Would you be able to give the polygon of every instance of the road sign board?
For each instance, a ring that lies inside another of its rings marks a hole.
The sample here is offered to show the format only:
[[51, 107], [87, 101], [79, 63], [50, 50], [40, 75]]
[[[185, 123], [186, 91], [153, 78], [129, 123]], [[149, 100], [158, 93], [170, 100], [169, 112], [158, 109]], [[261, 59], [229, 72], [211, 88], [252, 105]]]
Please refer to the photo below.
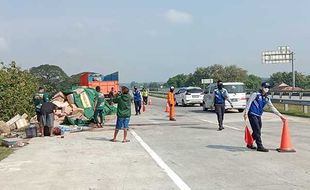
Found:
[[204, 84], [208, 84], [213, 83], [213, 79], [201, 79], [201, 83]]

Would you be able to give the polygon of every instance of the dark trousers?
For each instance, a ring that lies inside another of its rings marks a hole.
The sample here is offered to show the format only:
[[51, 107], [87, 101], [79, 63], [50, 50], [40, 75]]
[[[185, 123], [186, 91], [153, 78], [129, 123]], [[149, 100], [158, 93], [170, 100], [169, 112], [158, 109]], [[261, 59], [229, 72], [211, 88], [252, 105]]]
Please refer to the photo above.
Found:
[[[104, 123], [104, 117], [103, 119], [104, 115], [104, 110], [97, 110], [96, 108], [94, 115], [94, 120], [96, 124], [100, 124]], [[99, 119], [98, 121], [98, 117], [99, 115]]]
[[141, 109], [141, 101], [134, 101], [136, 114], [140, 113]]
[[148, 97], [147, 96], [145, 97], [144, 95], [143, 100], [144, 104], [147, 105], [148, 103]]
[[260, 116], [256, 116], [254, 115], [248, 114], [248, 117], [251, 125], [252, 131], [253, 131], [252, 136], [256, 143], [258, 147], [262, 147], [261, 132], [262, 125], [261, 118]]
[[218, 123], [220, 129], [224, 128], [223, 125], [224, 116], [225, 110], [225, 104], [215, 104], [215, 111], [217, 115]]

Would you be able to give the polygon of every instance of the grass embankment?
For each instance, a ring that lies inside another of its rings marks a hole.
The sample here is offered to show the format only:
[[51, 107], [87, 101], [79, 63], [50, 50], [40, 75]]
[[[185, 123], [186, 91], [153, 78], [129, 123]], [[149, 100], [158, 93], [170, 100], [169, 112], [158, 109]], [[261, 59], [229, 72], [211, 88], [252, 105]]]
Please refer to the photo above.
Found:
[[[302, 117], [310, 118], [310, 113], [308, 112], [309, 113], [304, 113], [303, 110], [303, 106], [299, 105], [288, 105], [288, 111], [285, 111], [284, 108], [284, 104], [274, 103], [273, 103], [276, 108], [282, 113], [288, 115]], [[309, 107], [308, 109], [310, 109]]]
[[13, 149], [4, 147], [2, 146], [0, 146], [0, 161], [4, 159], [8, 156], [13, 152]]
[[0, 136], [0, 161], [4, 159], [13, 152], [13, 149], [1, 146], [2, 142], [2, 138]]

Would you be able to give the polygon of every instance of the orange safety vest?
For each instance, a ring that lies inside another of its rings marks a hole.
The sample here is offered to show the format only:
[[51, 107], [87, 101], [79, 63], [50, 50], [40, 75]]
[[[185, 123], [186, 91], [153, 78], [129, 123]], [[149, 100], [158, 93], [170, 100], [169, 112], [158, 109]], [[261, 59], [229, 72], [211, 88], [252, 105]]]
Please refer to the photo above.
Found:
[[172, 104], [174, 107], [175, 103], [175, 100], [173, 92], [168, 92], [168, 99], [167, 97], [169, 106]]

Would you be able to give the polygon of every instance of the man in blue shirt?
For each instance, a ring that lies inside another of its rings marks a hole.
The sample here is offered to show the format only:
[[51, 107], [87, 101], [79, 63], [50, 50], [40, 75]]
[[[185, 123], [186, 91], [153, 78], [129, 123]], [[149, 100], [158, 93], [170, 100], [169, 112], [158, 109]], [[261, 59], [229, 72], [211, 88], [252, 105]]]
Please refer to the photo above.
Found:
[[233, 109], [233, 106], [231, 101], [230, 101], [227, 90], [223, 87], [223, 82], [220, 80], [218, 80], [217, 83], [217, 89], [215, 89], [213, 93], [214, 99], [214, 103], [215, 111], [217, 115], [218, 122], [219, 128], [218, 130], [220, 131], [224, 129], [223, 124], [225, 109], [225, 100], [227, 100], [230, 104]]
[[[258, 151], [264, 152], [268, 152], [269, 150], [265, 148], [264, 147], [262, 143], [261, 136], [261, 132], [262, 124], [261, 117], [263, 113], [265, 105], [267, 105], [271, 108], [272, 112], [279, 116], [284, 122], [286, 119], [273, 105], [270, 99], [267, 94], [270, 88], [270, 84], [266, 82], [262, 82], [261, 88], [258, 92], [254, 92], [250, 97], [247, 103], [247, 105], [244, 112], [244, 120], [246, 120], [248, 116], [253, 132], [252, 135], [257, 145], [257, 150]], [[252, 149], [256, 149], [253, 145], [247, 145], [248, 148]]]
[[133, 91], [134, 100], [136, 115], [141, 114], [141, 103], [142, 99], [141, 96], [141, 92], [136, 88], [138, 87], [134, 87], [134, 93]]

